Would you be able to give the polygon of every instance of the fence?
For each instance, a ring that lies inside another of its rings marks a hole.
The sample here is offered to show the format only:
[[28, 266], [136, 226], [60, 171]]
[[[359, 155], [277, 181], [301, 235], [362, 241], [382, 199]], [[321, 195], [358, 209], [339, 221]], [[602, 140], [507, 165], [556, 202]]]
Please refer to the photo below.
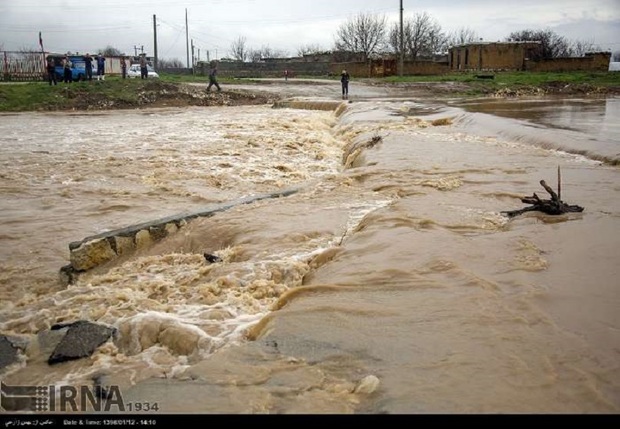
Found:
[[2, 59], [2, 73], [0, 73], [0, 81], [33, 81], [42, 80], [46, 77], [45, 62], [45, 54], [41, 52], [26, 52], [4, 51], [0, 51]]
[[[0, 51], [0, 55], [2, 59], [2, 71], [0, 74], [0, 81], [8, 82], [9, 81], [15, 82], [24, 81], [39, 81], [47, 79], [47, 75], [45, 59], [49, 52], [28, 52], [6, 51]], [[105, 72], [107, 76], [114, 75], [121, 75], [121, 57], [106, 57]], [[94, 66], [96, 70], [96, 63]]]

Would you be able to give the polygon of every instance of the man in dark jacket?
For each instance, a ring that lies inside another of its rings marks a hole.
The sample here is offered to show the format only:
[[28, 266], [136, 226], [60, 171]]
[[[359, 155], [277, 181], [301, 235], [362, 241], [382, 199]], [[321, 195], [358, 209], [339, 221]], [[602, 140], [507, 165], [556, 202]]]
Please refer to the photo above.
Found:
[[348, 99], [348, 88], [350, 77], [350, 76], [346, 70], [343, 70], [341, 75], [342, 93], [342, 99]]
[[141, 75], [141, 79], [148, 79], [148, 64], [146, 56], [146, 54], [141, 54], [139, 62], [140, 64]]
[[55, 62], [53, 58], [48, 56], [46, 66], [48, 77], [49, 85], [57, 85], [57, 80], [55, 66]]
[[221, 87], [217, 81], [217, 62], [213, 62], [213, 65], [209, 73], [209, 84], [207, 88], [208, 93], [213, 85], [217, 86], [218, 92], [221, 91]]
[[127, 64], [125, 56], [122, 56], [120, 60], [121, 65], [122, 79], [126, 79], [127, 75]]
[[62, 61], [63, 71], [63, 82], [66, 83], [71, 83], [73, 82], [72, 75], [72, 63], [69, 59], [68, 56], [65, 56]]
[[93, 58], [91, 57], [89, 53], [88, 53], [84, 56], [85, 68], [85, 72], [86, 76], [85, 77], [88, 81], [92, 81], [93, 69]]

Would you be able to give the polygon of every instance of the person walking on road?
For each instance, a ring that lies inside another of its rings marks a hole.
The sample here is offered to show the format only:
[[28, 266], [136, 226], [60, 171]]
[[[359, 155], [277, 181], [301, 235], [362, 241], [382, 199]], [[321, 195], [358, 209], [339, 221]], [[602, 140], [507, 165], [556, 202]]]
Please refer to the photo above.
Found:
[[211, 69], [210, 68], [209, 77], [209, 84], [207, 88], [207, 92], [210, 92], [212, 86], [215, 85], [217, 88], [219, 93], [221, 91], [221, 87], [217, 81], [217, 62], [214, 62]]
[[345, 70], [343, 70], [341, 75], [342, 93], [342, 98], [343, 100], [348, 99], [349, 85], [350, 77], [349, 73]]

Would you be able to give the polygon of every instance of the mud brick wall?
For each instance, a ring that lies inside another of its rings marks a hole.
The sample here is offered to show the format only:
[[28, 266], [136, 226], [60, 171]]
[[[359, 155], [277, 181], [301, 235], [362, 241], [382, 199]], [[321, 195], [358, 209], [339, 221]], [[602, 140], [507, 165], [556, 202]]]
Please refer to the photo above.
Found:
[[[332, 63], [329, 68], [331, 75], [339, 76], [343, 70], [347, 70], [351, 77], [364, 78], [368, 78], [392, 76], [398, 75], [398, 68], [396, 60], [376, 60], [378, 61], [364, 62]], [[443, 74], [449, 72], [449, 67], [447, 62], [442, 62], [426, 60], [419, 61], [406, 61], [404, 64], [404, 75], [432, 75]]]
[[346, 63], [331, 63], [329, 66], [329, 71], [330, 75], [335, 76], [340, 76], [343, 70], [347, 70], [352, 79], [355, 78], [365, 78], [372, 77], [372, 71], [370, 63], [366, 62], [350, 62]]
[[597, 53], [587, 54], [583, 57], [573, 58], [560, 58], [548, 59], [537, 61], [526, 61], [526, 70], [532, 72], [558, 72], [581, 71], [604, 72], [608, 71], [611, 57], [611, 53], [605, 52], [603, 53]]
[[524, 70], [525, 66], [525, 59], [534, 56], [540, 48], [540, 43], [508, 43], [471, 44], [452, 48], [449, 53], [450, 69], [456, 71], [465, 71], [498, 70], [515, 71]]
[[[283, 78], [285, 69], [289, 71], [289, 77], [304, 76], [324, 76], [328, 75], [329, 69], [329, 63], [325, 62], [267, 62], [253, 63], [231, 62], [218, 62], [218, 75], [222, 77], [241, 78]], [[209, 64], [201, 62], [196, 66], [196, 73], [200, 75], [207, 76], [210, 68]]]
[[404, 64], [404, 75], [436, 75], [448, 73], [450, 70], [448, 62], [426, 61], [405, 61]]

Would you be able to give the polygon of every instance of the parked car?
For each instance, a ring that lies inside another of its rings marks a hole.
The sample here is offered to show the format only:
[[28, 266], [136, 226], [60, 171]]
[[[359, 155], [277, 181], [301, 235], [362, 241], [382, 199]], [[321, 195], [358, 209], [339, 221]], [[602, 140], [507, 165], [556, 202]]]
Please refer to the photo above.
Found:
[[[72, 81], [82, 81], [86, 79], [86, 74], [84, 57], [81, 55], [69, 55], [67, 57], [72, 64], [71, 70], [72, 72]], [[62, 61], [65, 55], [59, 54], [51, 54], [47, 57], [51, 57], [54, 61], [56, 74], [59, 81], [62, 81], [64, 76], [64, 70], [62, 65]], [[97, 62], [93, 61], [93, 76], [96, 75], [97, 69], [96, 63]]]
[[[130, 78], [141, 78], [141, 68], [139, 64], [134, 64], [129, 67], [129, 68], [127, 72], [127, 77]], [[149, 65], [147, 65], [148, 74], [148, 78], [159, 78], [159, 74]]]

